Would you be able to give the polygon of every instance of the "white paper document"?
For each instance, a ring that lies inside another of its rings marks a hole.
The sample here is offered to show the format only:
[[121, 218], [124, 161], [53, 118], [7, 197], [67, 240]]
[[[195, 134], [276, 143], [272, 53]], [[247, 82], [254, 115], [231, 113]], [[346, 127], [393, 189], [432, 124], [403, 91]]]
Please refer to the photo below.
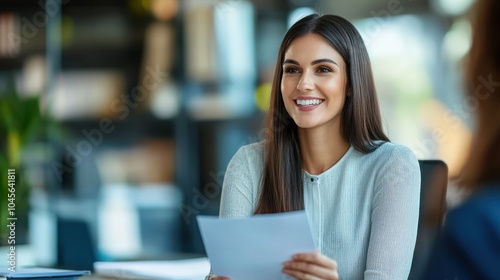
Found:
[[281, 273], [283, 262], [290, 260], [295, 253], [315, 252], [315, 247], [306, 215], [304, 211], [291, 212], [274, 214], [257, 215], [248, 218], [230, 219], [221, 219], [215, 216], [198, 216], [197, 218], [205, 248], [211, 265], [212, 271], [215, 275], [225, 276], [237, 280], [270, 280], [289, 279], [286, 275]]

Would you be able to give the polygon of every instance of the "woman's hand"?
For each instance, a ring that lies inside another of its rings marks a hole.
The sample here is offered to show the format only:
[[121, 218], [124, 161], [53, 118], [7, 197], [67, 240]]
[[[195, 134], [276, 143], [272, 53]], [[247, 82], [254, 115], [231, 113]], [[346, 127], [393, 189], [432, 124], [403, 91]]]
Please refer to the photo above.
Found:
[[295, 278], [299, 280], [337, 280], [339, 279], [337, 267], [337, 263], [327, 257], [316, 252], [314, 253], [305, 253], [297, 254], [293, 255], [292, 260], [285, 262], [283, 266], [282, 272]]
[[230, 278], [222, 276], [213, 276], [208, 279], [212, 280], [230, 280]]

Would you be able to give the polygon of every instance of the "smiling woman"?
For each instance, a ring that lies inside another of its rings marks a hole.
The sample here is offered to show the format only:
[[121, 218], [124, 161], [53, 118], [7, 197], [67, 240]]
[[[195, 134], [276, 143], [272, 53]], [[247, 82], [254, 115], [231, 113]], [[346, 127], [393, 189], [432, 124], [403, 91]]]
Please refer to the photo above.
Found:
[[[282, 272], [297, 279], [407, 279], [411, 265], [418, 224], [420, 176], [418, 161], [410, 149], [390, 142], [383, 131], [371, 67], [366, 49], [359, 33], [351, 23], [341, 17], [332, 15], [310, 15], [298, 21], [287, 32], [280, 47], [272, 89], [270, 110], [266, 129], [269, 133], [264, 141], [242, 147], [234, 156], [228, 166], [223, 185], [220, 214], [224, 218], [246, 217], [251, 215], [292, 211], [305, 209], [317, 247], [317, 252], [298, 252], [288, 260], [283, 260]], [[212, 279], [227, 279], [220, 276], [212, 276]]]

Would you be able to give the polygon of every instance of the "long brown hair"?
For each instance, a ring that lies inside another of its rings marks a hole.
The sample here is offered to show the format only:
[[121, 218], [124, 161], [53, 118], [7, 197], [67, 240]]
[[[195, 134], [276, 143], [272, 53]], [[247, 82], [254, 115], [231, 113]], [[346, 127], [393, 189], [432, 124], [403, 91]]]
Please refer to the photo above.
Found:
[[476, 122], [476, 130], [467, 163], [462, 173], [461, 182], [467, 188], [472, 190], [482, 185], [500, 180], [500, 51], [500, 34], [498, 30], [500, 23], [500, 0], [481, 0], [476, 3], [474, 17], [472, 21], [472, 43], [465, 70], [467, 87], [466, 98], [478, 105], [475, 112]]
[[314, 14], [303, 18], [294, 24], [286, 33], [280, 47], [273, 82], [270, 108], [267, 120], [268, 133], [265, 142], [263, 175], [261, 179], [262, 190], [255, 214], [284, 212], [304, 209], [304, 201], [302, 163], [296, 125], [287, 112], [285, 108], [280, 89], [282, 74], [282, 65], [286, 50], [296, 38], [312, 33], [320, 35], [341, 55], [346, 65], [348, 80], [346, 90], [350, 93], [347, 97], [341, 115], [341, 134], [354, 148], [361, 152], [366, 153], [372, 152], [384, 141], [390, 141], [383, 131], [375, 87], [369, 57], [362, 39], [355, 27], [348, 21], [341, 17], [333, 15], [321, 15]]

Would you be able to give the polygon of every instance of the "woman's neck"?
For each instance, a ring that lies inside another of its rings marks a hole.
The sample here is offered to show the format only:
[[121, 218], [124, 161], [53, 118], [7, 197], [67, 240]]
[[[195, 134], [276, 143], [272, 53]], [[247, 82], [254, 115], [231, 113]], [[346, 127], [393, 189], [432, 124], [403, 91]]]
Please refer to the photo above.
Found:
[[310, 174], [317, 175], [323, 173], [338, 162], [349, 149], [350, 145], [340, 134], [339, 130], [323, 129], [304, 129], [298, 128], [298, 134], [301, 152], [302, 162], [304, 170]]

